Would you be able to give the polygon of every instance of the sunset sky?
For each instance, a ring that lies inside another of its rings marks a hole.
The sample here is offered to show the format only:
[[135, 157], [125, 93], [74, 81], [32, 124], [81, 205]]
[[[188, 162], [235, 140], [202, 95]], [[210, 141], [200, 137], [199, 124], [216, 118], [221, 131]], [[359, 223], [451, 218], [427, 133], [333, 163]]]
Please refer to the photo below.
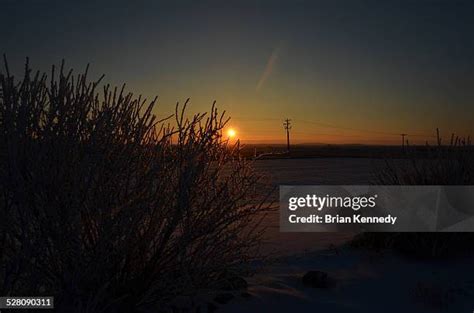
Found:
[[90, 62], [94, 78], [105, 72], [107, 81], [116, 84], [127, 83], [128, 89], [148, 97], [159, 96], [159, 105], [156, 112], [163, 116], [172, 112], [176, 102], [191, 98], [190, 112], [207, 111], [213, 100], [232, 117], [231, 123], [242, 140], [248, 142], [284, 142], [285, 136], [282, 121], [287, 117], [293, 120], [292, 137], [296, 143], [372, 143], [399, 144], [401, 132], [410, 134], [411, 142], [425, 142], [438, 126], [444, 133], [474, 134], [474, 1], [364, 1], [113, 1], [96, 3], [86, 1], [0, 0], [0, 52], [7, 54], [12, 69], [20, 74], [25, 57], [29, 56], [33, 66], [44, 70], [63, 59], [78, 72]]

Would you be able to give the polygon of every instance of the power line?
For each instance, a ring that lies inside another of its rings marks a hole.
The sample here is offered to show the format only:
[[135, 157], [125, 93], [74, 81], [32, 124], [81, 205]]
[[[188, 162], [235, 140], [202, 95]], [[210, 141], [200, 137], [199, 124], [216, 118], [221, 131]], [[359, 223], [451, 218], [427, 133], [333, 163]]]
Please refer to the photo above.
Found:
[[331, 128], [339, 129], [356, 131], [374, 133], [382, 134], [387, 135], [395, 135], [395, 133], [386, 132], [382, 131], [374, 130], [362, 129], [349, 127], [336, 125], [317, 121], [299, 120], [298, 121], [300, 122], [317, 125], [326, 127]]
[[400, 135], [402, 139], [402, 147], [404, 150], [405, 146], [405, 137], [409, 135], [407, 134], [404, 133], [400, 134]]
[[[400, 136], [400, 133], [396, 132], [388, 132], [384, 131], [367, 129], [350, 127], [337, 125], [318, 121], [311, 121], [307, 120], [293, 119], [295, 121], [303, 123], [316, 125], [334, 129], [347, 130], [376, 134], [394, 136]], [[265, 121], [277, 121], [280, 119], [272, 118], [249, 118], [239, 117], [233, 119], [258, 122]], [[406, 136], [408, 135], [412, 137], [435, 138], [435, 135], [421, 134], [417, 133], [413, 133], [409, 133], [404, 135]]]
[[[367, 138], [367, 135], [355, 134], [343, 134], [331, 133], [307, 132], [301, 131], [297, 132], [293, 131], [294, 134], [304, 135], [319, 136], [326, 136], [341, 137], [360, 138]], [[380, 138], [378, 137], [373, 137], [376, 138]]]
[[290, 131], [292, 127], [291, 124], [291, 120], [287, 118], [286, 118], [283, 124], [284, 129], [286, 130], [287, 138], [287, 150], [289, 153], [290, 149]]

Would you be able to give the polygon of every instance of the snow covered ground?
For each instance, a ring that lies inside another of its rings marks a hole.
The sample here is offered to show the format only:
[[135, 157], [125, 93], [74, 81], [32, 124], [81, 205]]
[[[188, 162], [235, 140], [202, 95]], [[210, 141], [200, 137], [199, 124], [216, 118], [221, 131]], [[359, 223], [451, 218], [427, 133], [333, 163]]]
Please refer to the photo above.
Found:
[[[379, 253], [351, 248], [345, 245], [355, 235], [344, 233], [279, 233], [278, 210], [267, 218], [266, 224], [268, 228], [264, 249], [276, 256], [271, 263], [264, 265], [264, 270], [257, 275], [248, 279], [249, 285], [247, 297], [237, 296], [226, 304], [219, 306], [218, 312], [294, 312], [398, 312], [474, 312], [474, 259], [470, 258], [457, 260], [427, 261], [404, 258], [388, 253]], [[374, 182], [374, 173], [379, 166], [383, 166], [383, 159], [287, 159], [258, 161], [256, 165], [258, 169], [267, 174], [275, 187], [281, 184], [370, 184]], [[310, 270], [325, 271], [334, 281], [333, 287], [321, 289], [308, 287], [302, 283], [302, 276]]]
[[259, 160], [254, 163], [255, 168], [270, 178], [272, 184], [276, 186], [284, 184], [291, 185], [312, 185], [310, 184], [319, 185], [365, 185], [374, 183], [374, 173], [385, 165], [385, 159], [357, 158], [302, 158], [300, 159], [281, 159]]
[[[220, 307], [221, 312], [344, 312], [474, 312], [474, 273], [472, 269], [473, 259], [467, 259], [431, 262], [408, 259], [390, 254], [376, 254], [350, 248], [317, 251], [309, 253], [284, 257], [267, 266], [263, 272], [249, 279], [249, 289], [250, 297], [237, 297], [231, 302]], [[325, 271], [335, 280], [334, 286], [322, 289], [307, 287], [302, 282], [302, 275], [311, 270]]]
[[365, 185], [374, 183], [374, 172], [385, 165], [385, 161], [381, 159], [355, 158], [308, 158], [306, 159], [283, 159], [261, 160], [255, 162], [256, 169], [268, 178], [269, 183], [275, 188], [272, 199], [275, 203], [276, 210], [266, 218], [265, 223], [267, 230], [264, 245], [264, 251], [279, 255], [286, 255], [324, 249], [343, 244], [352, 238], [354, 234], [342, 233], [281, 233], [279, 229], [278, 190], [279, 185], [351, 185]]

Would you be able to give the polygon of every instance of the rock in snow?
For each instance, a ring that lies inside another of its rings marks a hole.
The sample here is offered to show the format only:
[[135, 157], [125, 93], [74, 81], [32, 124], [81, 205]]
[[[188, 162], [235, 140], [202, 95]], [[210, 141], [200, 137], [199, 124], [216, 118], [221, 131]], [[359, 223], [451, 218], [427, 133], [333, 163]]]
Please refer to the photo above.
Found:
[[326, 272], [320, 271], [309, 271], [303, 276], [302, 281], [304, 285], [315, 288], [328, 288], [330, 284], [330, 281], [329, 276]]

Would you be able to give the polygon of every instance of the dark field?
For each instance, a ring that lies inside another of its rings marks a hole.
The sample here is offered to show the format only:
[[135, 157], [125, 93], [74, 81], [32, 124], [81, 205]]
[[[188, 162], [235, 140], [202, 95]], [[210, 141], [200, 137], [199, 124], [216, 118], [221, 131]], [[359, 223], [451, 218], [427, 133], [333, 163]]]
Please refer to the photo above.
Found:
[[[287, 152], [286, 145], [278, 144], [273, 144], [269, 145], [265, 144], [244, 144], [241, 152], [244, 157], [256, 157], [261, 159], [282, 158], [327, 158], [331, 157], [354, 158], [371, 158], [382, 159], [407, 158], [407, 152], [409, 152], [409, 157], [423, 158], [430, 157], [431, 149], [425, 145], [423, 146], [410, 146], [406, 147], [398, 146], [355, 145], [324, 145], [300, 144], [291, 146], [290, 152]], [[474, 152], [473, 146], [467, 148], [472, 152]]]

